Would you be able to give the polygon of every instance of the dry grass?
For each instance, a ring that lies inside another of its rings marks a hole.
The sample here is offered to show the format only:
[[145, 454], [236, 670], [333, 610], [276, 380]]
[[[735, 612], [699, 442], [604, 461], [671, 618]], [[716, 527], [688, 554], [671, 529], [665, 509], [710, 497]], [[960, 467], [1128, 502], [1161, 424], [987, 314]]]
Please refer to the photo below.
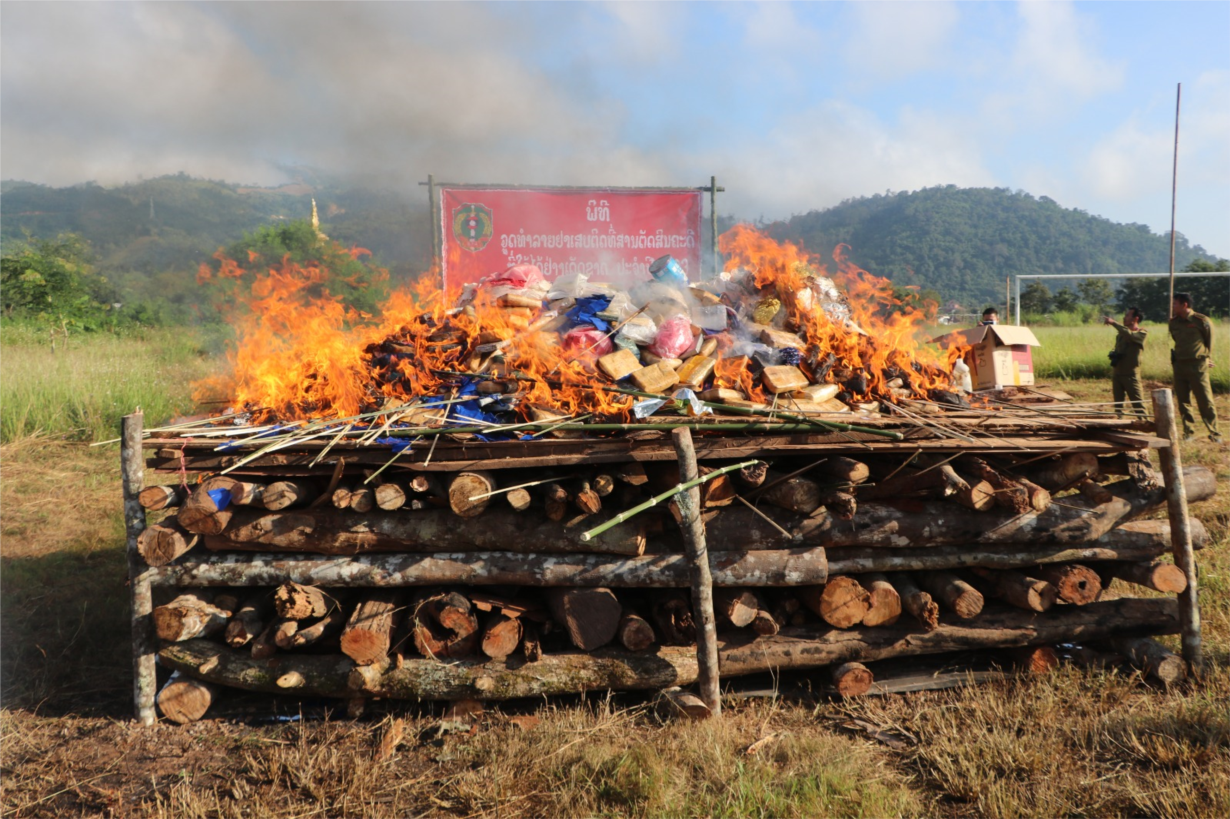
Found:
[[[212, 720], [183, 728], [165, 725], [143, 730], [130, 723], [130, 662], [116, 452], [45, 440], [24, 439], [0, 448], [3, 539], [0, 543], [0, 697], [0, 816], [455, 816], [879, 816], [1230, 815], [1230, 581], [1230, 469], [1225, 448], [1199, 441], [1183, 446], [1184, 462], [1206, 464], [1219, 472], [1218, 496], [1192, 509], [1209, 527], [1216, 543], [1200, 556], [1208, 678], [1165, 692], [1131, 674], [1066, 667], [1045, 677], [849, 704], [754, 701], [731, 702], [721, 723], [664, 724], [634, 695], [515, 704], [463, 720], [445, 720], [426, 706], [405, 705], [357, 722], [335, 718], [288, 722]], [[897, 749], [839, 731], [833, 718], [847, 716], [910, 732], [919, 744]], [[1104, 382], [1063, 383], [1082, 400], [1106, 400]], [[1226, 429], [1230, 403], [1223, 395], [1218, 402]], [[768, 736], [773, 739], [751, 756], [747, 746]]]

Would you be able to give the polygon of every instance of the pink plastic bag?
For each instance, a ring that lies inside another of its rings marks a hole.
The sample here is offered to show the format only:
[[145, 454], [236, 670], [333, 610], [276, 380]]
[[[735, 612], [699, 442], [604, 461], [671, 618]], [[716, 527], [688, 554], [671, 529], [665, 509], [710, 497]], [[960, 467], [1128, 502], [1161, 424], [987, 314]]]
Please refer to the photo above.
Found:
[[544, 281], [543, 273], [537, 266], [530, 264], [518, 264], [508, 269], [502, 273], [491, 276], [485, 283], [490, 287], [503, 286], [507, 287], [522, 288], [532, 287]]
[[562, 341], [565, 349], [592, 353], [599, 356], [607, 354], [613, 351], [614, 345], [611, 339], [603, 332], [590, 325], [581, 325], [567, 332], [563, 337]]
[[662, 323], [649, 351], [661, 358], [677, 359], [693, 346], [695, 342], [691, 327], [691, 322], [686, 316], [676, 315]]

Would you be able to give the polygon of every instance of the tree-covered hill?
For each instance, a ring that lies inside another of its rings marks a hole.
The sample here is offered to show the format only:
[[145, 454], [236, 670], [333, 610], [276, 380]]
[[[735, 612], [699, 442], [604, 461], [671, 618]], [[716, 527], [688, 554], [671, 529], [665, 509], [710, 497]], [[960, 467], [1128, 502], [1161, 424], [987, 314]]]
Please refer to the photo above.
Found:
[[[392, 283], [402, 282], [430, 264], [430, 228], [424, 189], [394, 190], [342, 185], [320, 174], [278, 189], [253, 188], [178, 174], [110, 188], [90, 183], [62, 189], [7, 180], [0, 184], [0, 234], [6, 247], [29, 237], [48, 241], [68, 232], [81, 236], [93, 249], [95, 270], [119, 289], [122, 299], [162, 299], [181, 305], [196, 303], [195, 272], [213, 253], [261, 227], [310, 217], [312, 197], [316, 199], [324, 232], [344, 246], [361, 246], [373, 252], [373, 263], [390, 268]], [[1168, 266], [1169, 239], [1140, 224], [1120, 224], [1077, 210], [1062, 208], [1051, 199], [1003, 189], [965, 189], [949, 186], [856, 199], [766, 226], [772, 236], [801, 243], [807, 250], [827, 258], [838, 243], [848, 244], [853, 262], [904, 287], [913, 285], [936, 292], [942, 302], [958, 301], [970, 307], [1003, 301], [1005, 276], [1030, 273], [1068, 273], [1163, 272]], [[1196, 259], [1212, 257], [1180, 236], [1175, 266], [1180, 270]], [[724, 216], [719, 223], [728, 227], [736, 217]]]
[[325, 181], [271, 189], [248, 187], [179, 174], [110, 188], [91, 183], [61, 188], [10, 181], [0, 184], [0, 235], [6, 248], [27, 239], [48, 240], [69, 233], [85, 239], [93, 250], [95, 269], [118, 287], [124, 299], [161, 300], [180, 305], [197, 303], [195, 279], [197, 268], [217, 251], [262, 227], [310, 218], [312, 198], [316, 199], [324, 232], [344, 246], [360, 246], [373, 252], [373, 262], [391, 269], [394, 280], [407, 278], [430, 263], [430, 237], [425, 194], [412, 205], [396, 191], [338, 186]]
[[[835, 207], [792, 217], [767, 227], [774, 238], [791, 240], [825, 257], [841, 242], [850, 246], [850, 260], [872, 273], [890, 278], [898, 286], [916, 285], [939, 292], [945, 301], [955, 300], [972, 305], [1003, 302], [1005, 277], [1026, 274], [1075, 274], [1165, 272], [1169, 265], [1169, 234], [1155, 234], [1144, 224], [1120, 224], [1079, 210], [1063, 208], [1048, 197], [1036, 197], [1021, 191], [947, 186], [849, 200]], [[1212, 258], [1199, 245], [1193, 246], [1179, 233], [1176, 242], [1176, 269], [1181, 269], [1197, 258]]]

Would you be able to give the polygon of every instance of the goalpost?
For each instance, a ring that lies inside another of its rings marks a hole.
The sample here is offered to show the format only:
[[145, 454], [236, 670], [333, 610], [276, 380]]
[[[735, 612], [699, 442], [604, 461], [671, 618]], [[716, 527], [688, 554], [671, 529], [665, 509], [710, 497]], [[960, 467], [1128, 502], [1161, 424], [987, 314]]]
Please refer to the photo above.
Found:
[[[1110, 279], [1143, 278], [1170, 278], [1171, 274], [1167, 273], [1123, 273], [1121, 274], [1033, 274], [1019, 275], [1015, 277], [1015, 322], [1019, 327], [1021, 323], [1021, 308], [1020, 304], [1021, 288], [1021, 281], [1027, 279]], [[1191, 278], [1230, 277], [1230, 272], [1218, 271], [1220, 272], [1177, 272], [1173, 274], [1175, 278]]]

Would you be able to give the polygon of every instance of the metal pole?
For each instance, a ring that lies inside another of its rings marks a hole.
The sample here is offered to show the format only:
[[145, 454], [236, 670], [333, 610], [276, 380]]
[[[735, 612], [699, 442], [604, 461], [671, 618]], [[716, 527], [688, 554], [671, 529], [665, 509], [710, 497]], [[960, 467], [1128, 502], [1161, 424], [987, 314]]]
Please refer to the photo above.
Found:
[[433, 175], [429, 173], [427, 183], [429, 198], [429, 207], [431, 222], [433, 258], [435, 264], [441, 272], [443, 290], [443, 274], [441, 223], [442, 219]]
[[719, 265], [717, 225], [716, 198], [716, 194], [718, 190], [715, 176], [711, 176], [710, 193], [711, 238], [712, 260], [712, 278], [716, 280], [720, 274]]
[[[691, 597], [698, 628], [697, 640], [698, 686], [701, 698], [714, 716], [719, 716], [721, 710], [719, 668], [715, 615], [713, 609], [712, 580], [707, 549], [704, 523], [700, 516], [701, 502], [699, 486], [677, 495], [677, 502], [682, 516], [681, 525], [685, 549], [691, 568]], [[694, 446], [690, 430], [686, 426], [671, 430], [678, 459], [681, 484], [697, 480], [699, 475]]]
[[1011, 296], [1011, 277], [1006, 275], [1005, 284], [1005, 289], [1006, 307], [1004, 315], [1005, 320], [1012, 315]]
[[1017, 326], [1021, 326], [1021, 299], [1020, 278], [1019, 276], [1015, 278], [1016, 302], [1016, 320], [1015, 322]]
[[1159, 458], [1165, 485], [1173, 555], [1176, 566], [1186, 575], [1187, 587], [1178, 597], [1182, 653], [1193, 673], [1198, 675], [1203, 670], [1201, 628], [1197, 583], [1197, 569], [1194, 555], [1186, 490], [1183, 480], [1179, 435], [1171, 389], [1159, 389], [1152, 392], [1154, 415], [1157, 435], [1168, 440], [1170, 445], [1159, 450]]
[[1172, 174], [1172, 213], [1170, 239], [1170, 259], [1169, 263], [1170, 283], [1170, 298], [1169, 317], [1173, 319], [1174, 280], [1175, 276], [1175, 234], [1177, 191], [1177, 175], [1179, 140], [1179, 118], [1181, 98], [1181, 83], [1177, 85], [1173, 169]]
[[138, 538], [146, 527], [145, 511], [138, 502], [138, 495], [144, 487], [142, 438], [143, 440], [143, 415], [139, 409], [135, 413], [125, 416], [122, 421], [121, 458], [124, 519], [127, 538], [126, 549], [131, 601], [135, 717], [143, 725], [151, 725], [155, 722], [156, 670], [155, 661], [157, 646], [154, 638], [152, 616], [151, 567], [140, 557], [137, 547]]

